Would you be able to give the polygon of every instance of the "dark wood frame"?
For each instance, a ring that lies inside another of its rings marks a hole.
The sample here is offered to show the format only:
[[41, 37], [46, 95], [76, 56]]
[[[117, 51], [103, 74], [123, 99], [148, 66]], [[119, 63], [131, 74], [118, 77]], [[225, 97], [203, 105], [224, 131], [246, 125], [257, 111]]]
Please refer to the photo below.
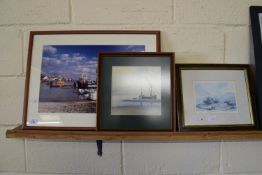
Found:
[[[250, 79], [251, 81], [250, 73], [250, 69], [249, 65], [239, 64], [185, 64], [177, 64], [176, 66], [177, 82], [177, 86], [176, 90], [178, 95], [177, 96], [177, 113], [178, 125], [179, 131], [215, 131], [236, 130], [253, 130], [258, 128], [257, 123], [256, 110], [254, 100], [254, 90], [253, 92], [254, 87], [251, 86]], [[248, 80], [246, 83], [248, 88], [249, 86], [249, 90], [247, 87], [247, 92], [249, 93], [250, 107], [251, 107], [250, 111], [252, 115], [254, 121], [254, 125], [210, 125], [188, 126], [184, 126], [184, 116], [183, 97], [182, 84], [181, 69], [196, 70], [244, 70], [246, 71], [246, 75], [245, 75]]]
[[256, 80], [256, 97], [258, 117], [259, 122], [260, 126], [260, 129], [262, 129], [262, 76], [261, 78], [262, 72], [262, 44], [261, 39], [262, 41], [261, 34], [262, 30], [260, 27], [259, 17], [259, 13], [262, 13], [262, 6], [251, 6], [250, 9], [251, 23], [252, 29], [254, 52], [255, 60], [255, 64], [256, 70], [255, 68]]
[[131, 34], [155, 35], [156, 37], [156, 46], [157, 52], [160, 52], [161, 47], [160, 42], [160, 31], [147, 31], [127, 30], [72, 30], [70, 31], [31, 31], [30, 34], [28, 52], [27, 63], [26, 72], [26, 76], [24, 94], [24, 104], [23, 109], [22, 128], [25, 129], [31, 129], [52, 130], [84, 130], [95, 131], [97, 127], [59, 127], [39, 126], [27, 126], [27, 118], [28, 102], [29, 90], [30, 76], [31, 70], [32, 54], [34, 42], [34, 36], [37, 35], [58, 35], [71, 34], [69, 35], [76, 34], [102, 34], [100, 35], [107, 34], [128, 34], [133, 35]]
[[[176, 98], [175, 85], [175, 64], [175, 54], [170, 52], [162, 53], [158, 53], [148, 52], [144, 53], [138, 52], [126, 52], [124, 53], [100, 53], [99, 55], [98, 68], [98, 90], [97, 105], [98, 103], [97, 110], [97, 126], [99, 131], [175, 131], [176, 129], [176, 121], [175, 117], [176, 111]], [[101, 79], [101, 71], [103, 68], [101, 63], [101, 59], [103, 59], [103, 57], [109, 57], [107, 56], [118, 57], [149, 57], [156, 56], [154, 57], [161, 56], [166, 56], [170, 57], [170, 73], [171, 83], [170, 81], [171, 88], [170, 86], [171, 94], [171, 99], [172, 103], [170, 105], [170, 110], [172, 124], [171, 122], [171, 128], [155, 129], [127, 129], [123, 128], [113, 129], [106, 129], [101, 127], [101, 100], [101, 90], [102, 86]]]

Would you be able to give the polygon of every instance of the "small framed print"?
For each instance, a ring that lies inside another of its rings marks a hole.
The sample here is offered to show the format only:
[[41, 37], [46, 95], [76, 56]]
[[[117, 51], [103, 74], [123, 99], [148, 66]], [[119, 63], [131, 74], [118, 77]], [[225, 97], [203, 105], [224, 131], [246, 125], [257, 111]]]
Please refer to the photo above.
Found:
[[26, 82], [24, 106], [24, 112], [23, 129], [30, 129], [85, 130], [96, 130], [96, 111], [97, 77], [97, 58], [99, 52], [156, 52], [160, 51], [160, 31], [37, 31], [30, 33], [30, 40], [28, 56]]
[[173, 69], [174, 61], [174, 53], [101, 53], [99, 57], [99, 80], [98, 107], [97, 111], [98, 117], [98, 124], [99, 130], [106, 131], [106, 130], [117, 131], [173, 131], [175, 124], [174, 125], [173, 115], [175, 110], [174, 81], [174, 73]]
[[257, 105], [258, 119], [260, 126], [260, 130], [262, 127], [262, 75], [261, 77], [262, 73], [262, 6], [251, 6], [250, 9], [251, 23], [253, 39], [254, 52], [255, 58], [255, 65], [256, 83], [256, 87]]
[[225, 130], [248, 129], [256, 129], [256, 120], [254, 115], [253, 106], [248, 75], [249, 69], [247, 65], [208, 65], [200, 64], [198, 65], [180, 64], [176, 67], [178, 79], [177, 93], [179, 94], [178, 109], [179, 131], [196, 130]]

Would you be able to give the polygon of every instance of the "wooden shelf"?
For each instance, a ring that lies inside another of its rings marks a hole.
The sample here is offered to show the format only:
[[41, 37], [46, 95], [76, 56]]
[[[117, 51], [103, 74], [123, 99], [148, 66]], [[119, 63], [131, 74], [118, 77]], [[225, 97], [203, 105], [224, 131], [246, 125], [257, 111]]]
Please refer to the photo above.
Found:
[[257, 140], [262, 139], [262, 131], [222, 131], [200, 132], [108, 132], [86, 131], [62, 131], [40, 130], [23, 130], [21, 126], [6, 131], [6, 138], [19, 138], [42, 139], [67, 140], [164, 140], [168, 141], [173, 140]]

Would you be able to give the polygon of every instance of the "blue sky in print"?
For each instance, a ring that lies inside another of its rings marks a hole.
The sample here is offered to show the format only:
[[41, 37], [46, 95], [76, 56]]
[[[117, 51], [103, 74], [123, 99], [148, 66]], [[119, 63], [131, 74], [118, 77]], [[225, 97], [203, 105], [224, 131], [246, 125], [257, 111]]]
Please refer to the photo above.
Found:
[[41, 73], [47, 75], [60, 76], [58, 75], [69, 77], [67, 78], [72, 78], [76, 81], [83, 74], [87, 75], [89, 79], [94, 80], [96, 79], [97, 58], [98, 52], [141, 52], [145, 51], [145, 45], [46, 45], [43, 47]]

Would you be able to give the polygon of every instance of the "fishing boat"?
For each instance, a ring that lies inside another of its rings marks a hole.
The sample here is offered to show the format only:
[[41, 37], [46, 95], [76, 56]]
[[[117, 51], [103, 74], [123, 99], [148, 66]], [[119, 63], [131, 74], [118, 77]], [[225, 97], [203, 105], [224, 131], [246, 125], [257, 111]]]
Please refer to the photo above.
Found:
[[97, 94], [96, 89], [78, 89], [78, 94], [80, 99], [83, 100], [91, 100], [95, 101], [96, 99]]

